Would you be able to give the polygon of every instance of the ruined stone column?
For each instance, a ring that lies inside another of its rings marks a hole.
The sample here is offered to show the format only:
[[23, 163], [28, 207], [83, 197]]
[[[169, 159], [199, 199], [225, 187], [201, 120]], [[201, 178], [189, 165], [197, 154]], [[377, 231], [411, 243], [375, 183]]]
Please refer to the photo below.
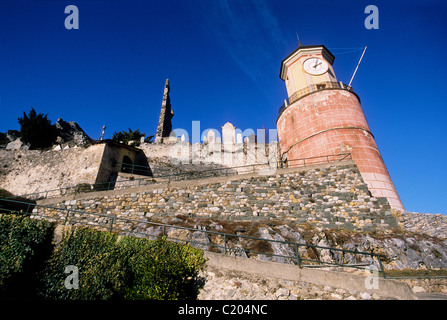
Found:
[[166, 79], [163, 97], [160, 114], [158, 127], [156, 132], [155, 143], [163, 143], [163, 141], [169, 141], [169, 137], [172, 130], [172, 123], [171, 121], [174, 115], [173, 111], [171, 109], [170, 98], [169, 94], [170, 90], [169, 83], [169, 79]]

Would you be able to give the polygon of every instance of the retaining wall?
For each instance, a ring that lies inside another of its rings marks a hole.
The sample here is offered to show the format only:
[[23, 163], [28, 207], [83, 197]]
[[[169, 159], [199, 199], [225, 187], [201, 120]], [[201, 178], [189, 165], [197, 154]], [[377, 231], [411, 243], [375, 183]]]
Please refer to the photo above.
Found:
[[105, 147], [105, 144], [97, 144], [86, 148], [72, 148], [65, 150], [50, 150], [46, 151], [32, 150], [0, 150], [0, 188], [3, 188], [16, 195], [21, 195], [74, 186], [82, 183], [95, 184], [101, 164]]
[[[213, 178], [196, 181], [185, 181], [166, 185], [161, 184], [131, 189], [91, 193], [69, 197], [40, 201], [39, 204], [46, 204], [63, 208], [106, 214], [111, 216], [143, 220], [155, 217], [168, 217], [180, 214], [191, 217], [199, 217], [223, 220], [243, 220], [247, 221], [270, 220], [286, 220], [322, 226], [326, 228], [345, 228], [351, 230], [389, 229], [397, 226], [388, 202], [385, 198], [376, 198], [372, 197], [355, 164], [351, 161], [302, 168], [278, 169], [275, 174], [267, 175], [252, 174]], [[60, 215], [62, 219], [66, 213], [47, 208], [36, 208], [34, 214], [50, 218]]]
[[[205, 286], [200, 293], [199, 299], [277, 299], [281, 300], [304, 299], [346, 299], [350, 300], [365, 299], [400, 299], [411, 300], [416, 298], [408, 284], [400, 281], [379, 278], [371, 279], [371, 275], [360, 275], [331, 271], [302, 268], [293, 265], [270, 262], [218, 254], [210, 252], [204, 252], [207, 259], [207, 267], [203, 275], [206, 280]], [[373, 281], [378, 281], [373, 285], [369, 285]]]

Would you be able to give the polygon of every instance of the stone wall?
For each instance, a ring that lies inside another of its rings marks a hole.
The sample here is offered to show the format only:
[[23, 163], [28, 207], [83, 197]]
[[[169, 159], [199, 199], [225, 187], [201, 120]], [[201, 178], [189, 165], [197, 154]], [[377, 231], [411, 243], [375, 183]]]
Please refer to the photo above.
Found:
[[242, 272], [228, 270], [224, 270], [214, 267], [207, 267], [206, 271], [201, 273], [201, 277], [206, 279], [205, 284], [198, 296], [198, 300], [375, 300], [386, 299], [375, 293], [371, 294], [365, 291], [349, 290], [311, 283], [310, 282], [285, 280], [262, 276], [253, 275]]
[[104, 140], [86, 148], [82, 147], [47, 150], [48, 151], [28, 150], [0, 150], [0, 187], [16, 195], [29, 195], [33, 199], [41, 196], [52, 197], [78, 192], [79, 188], [88, 189], [105, 189], [121, 169], [124, 156], [128, 157], [134, 164], [139, 165], [139, 178], [152, 175], [151, 174], [145, 153], [141, 150], [109, 140]]
[[[204, 162], [192, 162], [192, 145], [188, 143], [182, 143], [187, 149], [186, 161], [173, 164], [172, 158], [173, 148], [177, 148], [175, 143], [164, 143], [156, 144], [142, 143], [137, 147], [144, 152], [147, 157], [147, 159], [154, 177], [165, 177], [169, 175], [181, 175], [189, 172], [192, 173], [197, 173], [204, 170], [215, 169], [222, 169], [227, 167], [218, 162], [214, 163]], [[206, 146], [200, 143], [199, 147], [201, 151]]]
[[[269, 163], [276, 168], [278, 161], [278, 145], [276, 141], [277, 135], [275, 130], [257, 129], [257, 136], [252, 128], [242, 131], [228, 122], [220, 130], [214, 129], [207, 129], [200, 133], [200, 122], [193, 122], [192, 138], [185, 130], [172, 131], [169, 138], [157, 143], [146, 143], [142, 142], [139, 146], [146, 154], [155, 176], [188, 172], [196, 172], [209, 169], [217, 169], [232, 168], [233, 172], [243, 173], [248, 166]], [[181, 134], [181, 138], [176, 136]]]
[[432, 237], [436, 237], [442, 239], [447, 239], [447, 216], [442, 214], [419, 213], [413, 212], [405, 212], [397, 215], [401, 228], [408, 231], [416, 233], [422, 233]]
[[[180, 214], [189, 217], [209, 218], [223, 220], [257, 221], [264, 220], [283, 220], [292, 221], [298, 224], [308, 223], [329, 228], [345, 228], [351, 230], [389, 229], [398, 226], [391, 213], [389, 204], [385, 198], [375, 198], [371, 196], [355, 164], [351, 160], [342, 163], [321, 165], [304, 168], [280, 169], [273, 175], [264, 176], [255, 174], [227, 177], [223, 177], [215, 183], [212, 179], [194, 182], [172, 183], [170, 187], [150, 186], [136, 190], [116, 190], [110, 193], [94, 194], [84, 194], [81, 199], [74, 200], [66, 198], [52, 204], [64, 208], [106, 214], [125, 218], [144, 219], [174, 216]], [[55, 210], [38, 208], [36, 214], [46, 216], [57, 215]]]
[[[277, 153], [277, 144], [273, 142], [269, 144], [259, 144], [255, 142], [254, 138], [250, 141], [235, 143], [234, 141], [230, 143], [212, 142], [207, 141], [203, 143], [198, 143], [192, 144], [188, 142], [180, 141], [169, 143], [152, 144], [146, 143], [141, 143], [139, 147], [146, 154], [154, 176], [162, 176], [170, 174], [175, 174], [187, 172], [198, 172], [203, 170], [232, 168], [232, 171], [242, 173], [251, 169], [252, 165], [267, 164], [269, 163], [276, 168], [278, 160]], [[322, 158], [319, 162], [326, 160]]]
[[[309, 245], [351, 250], [384, 255], [382, 262], [385, 270], [398, 269], [447, 269], [447, 238], [435, 238], [419, 233], [407, 232], [403, 230], [377, 230], [366, 232], [351, 231], [344, 229], [327, 229], [318, 225], [313, 227], [309, 224], [298, 224], [294, 221], [261, 220], [257, 221], [223, 220], [200, 218], [189, 218], [180, 214], [175, 216], [136, 220], [132, 221], [114, 218], [112, 214], [99, 217], [89, 214], [68, 210], [59, 210], [59, 216], [50, 210], [35, 210], [32, 217], [39, 219], [46, 216], [48, 220], [59, 219], [59, 223], [65, 223], [66, 216], [68, 225], [76, 225], [79, 220], [89, 227], [109, 231], [113, 222], [113, 230], [123, 235], [139, 236], [150, 239], [165, 236], [171, 241], [187, 242], [197, 248], [214, 252], [259, 260], [290, 264], [296, 264], [296, 244], [298, 244], [298, 253], [305, 265], [316, 259], [327, 263], [346, 264], [374, 264], [379, 268], [377, 259], [372, 259], [369, 255], [345, 253], [319, 248], [309, 249], [302, 245]], [[78, 200], [66, 201], [68, 207], [75, 206]], [[358, 272], [352, 268], [336, 269], [346, 272]], [[92, 209], [97, 205], [92, 199], [90, 205]], [[447, 235], [447, 228], [444, 228], [444, 235]], [[249, 236], [257, 239], [243, 238]]]
[[46, 151], [30, 150], [0, 150], [0, 187], [16, 195], [20, 195], [73, 186], [83, 183], [95, 184], [101, 162], [105, 145], [103, 144], [99, 144], [84, 148], [73, 148], [62, 150], [50, 150]]
[[[230, 166], [251, 165], [267, 161], [265, 154], [265, 149], [259, 152], [263, 155], [262, 160], [259, 156], [256, 144], [241, 144], [240, 152], [226, 153], [223, 144], [213, 144], [214, 154], [211, 158], [209, 144], [200, 144], [192, 145], [188, 143], [154, 144], [142, 143], [139, 148], [134, 148], [107, 141], [102, 143], [92, 145], [86, 148], [82, 147], [60, 149], [56, 148], [48, 151], [28, 150], [0, 150], [0, 187], [16, 195], [25, 195], [33, 193], [39, 193], [51, 197], [72, 193], [76, 190], [76, 186], [82, 184], [97, 184], [106, 188], [109, 182], [113, 180], [112, 176], [120, 171], [122, 159], [125, 154], [138, 166], [149, 166], [148, 174], [162, 179], [169, 179], [168, 175], [173, 180], [177, 180], [193, 178], [198, 175], [202, 176], [216, 176], [228, 173], [240, 173], [253, 170], [251, 166], [225, 171]], [[137, 180], [146, 178], [138, 172], [136, 174], [119, 176], [115, 188], [125, 188], [142, 183]], [[181, 147], [186, 151], [186, 158], [180, 163], [174, 164], [172, 160], [172, 149]], [[196, 152], [200, 155], [204, 155], [203, 161], [197, 161]], [[147, 170], [142, 167], [135, 167], [137, 171]], [[152, 183], [151, 178], [143, 183]], [[227, 164], [229, 154], [232, 160]], [[57, 190], [62, 188], [72, 188], [65, 190]]]
[[[296, 253], [294, 245], [273, 243], [262, 240], [242, 240], [239, 235], [268, 240], [306, 244], [382, 254], [386, 257], [383, 263], [385, 269], [435, 269], [447, 267], [447, 226], [438, 215], [426, 215], [412, 222], [411, 217], [417, 214], [400, 215], [396, 212], [391, 213], [386, 199], [371, 197], [355, 165], [351, 160], [339, 163], [313, 166], [304, 168], [279, 169], [275, 174], [267, 176], [255, 174], [225, 177], [217, 177], [201, 180], [158, 183], [148, 186], [73, 195], [61, 198], [38, 201], [39, 205], [52, 206], [34, 208], [32, 217], [62, 222], [68, 217], [68, 224], [80, 224], [109, 230], [113, 223], [114, 230], [123, 234], [136, 235], [151, 239], [165, 235], [170, 239], [179, 239], [183, 241], [195, 241], [193, 245], [201, 249], [224, 253], [224, 236], [214, 232], [227, 233], [227, 251], [239, 256], [284, 263], [294, 263]], [[343, 255], [324, 249], [313, 251], [300, 246], [299, 254], [302, 259], [317, 259], [332, 263], [378, 263], [367, 256], [347, 254]], [[173, 225], [163, 227], [155, 223]]]
[[421, 277], [422, 278], [404, 278], [398, 280], [406, 282], [412, 289], [415, 294], [425, 293], [447, 293], [447, 277], [429, 277], [425, 278]]
[[295, 266], [222, 255], [207, 252], [204, 256], [208, 259], [206, 268], [201, 275], [206, 283], [198, 295], [199, 300], [306, 300], [310, 299], [343, 300], [416, 299], [408, 284], [393, 280], [375, 278], [376, 285], [369, 287], [364, 284], [370, 281], [371, 274], [368, 270], [358, 274], [351, 274], [340, 272], [305, 268], [301, 269]]

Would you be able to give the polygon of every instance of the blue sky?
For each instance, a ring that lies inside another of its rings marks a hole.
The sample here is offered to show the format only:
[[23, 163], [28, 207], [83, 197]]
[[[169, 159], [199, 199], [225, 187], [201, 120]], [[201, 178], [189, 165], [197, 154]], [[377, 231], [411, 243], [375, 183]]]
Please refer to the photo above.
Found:
[[[440, 0], [410, 1], [314, 0], [191, 0], [187, 1], [87, 0], [0, 0], [0, 132], [19, 128], [17, 117], [32, 107], [49, 116], [53, 123], [60, 117], [67, 121], [76, 121], [94, 140], [99, 137], [102, 125], [107, 125], [106, 139], [116, 131], [137, 128], [151, 136], [156, 130], [165, 79], [170, 78], [172, 107], [175, 113], [173, 127], [191, 131], [191, 121], [201, 121], [201, 129], [219, 128], [228, 121], [240, 129], [275, 128], [279, 107], [287, 96], [284, 83], [279, 78], [280, 62], [298, 46], [296, 32], [304, 45], [323, 44], [336, 56], [334, 67], [338, 79], [348, 83], [364, 47], [369, 46], [352, 85], [361, 100], [366, 117], [393, 180], [407, 210], [420, 212], [447, 213], [444, 186], [446, 179], [447, 137], [445, 88], [447, 37], [447, 2]], [[364, 27], [365, 7], [371, 3], [379, 8], [379, 30], [368, 30]], [[65, 29], [65, 7], [72, 4], [79, 8], [79, 30]]]

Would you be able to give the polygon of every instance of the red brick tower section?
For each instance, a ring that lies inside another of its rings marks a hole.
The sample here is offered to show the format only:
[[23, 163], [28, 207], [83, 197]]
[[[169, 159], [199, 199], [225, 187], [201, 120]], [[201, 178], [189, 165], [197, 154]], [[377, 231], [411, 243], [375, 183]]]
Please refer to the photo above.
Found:
[[[317, 57], [315, 61], [308, 62], [308, 66], [318, 68], [322, 59], [331, 67], [333, 59], [324, 59], [324, 56], [328, 57], [328, 52], [321, 55], [322, 51], [328, 51], [324, 46], [299, 47], [294, 53], [304, 49], [306, 54], [301, 53], [297, 59], [284, 59], [281, 71], [281, 78], [286, 79], [288, 89], [297, 85], [299, 73], [303, 72], [307, 86], [289, 94], [289, 98], [281, 108], [277, 124], [279, 142], [283, 159], [288, 159], [288, 166], [300, 165], [292, 159], [296, 159], [351, 153], [352, 158], [356, 163], [365, 182], [374, 197], [386, 197], [394, 210], [405, 210], [388, 172], [367, 122], [358, 97], [350, 87], [336, 81], [332, 68], [328, 68], [331, 72], [331, 78], [322, 79], [323, 73], [310, 70], [312, 74], [308, 74], [302, 66], [304, 60]], [[295, 69], [290, 68], [292, 61]]]

